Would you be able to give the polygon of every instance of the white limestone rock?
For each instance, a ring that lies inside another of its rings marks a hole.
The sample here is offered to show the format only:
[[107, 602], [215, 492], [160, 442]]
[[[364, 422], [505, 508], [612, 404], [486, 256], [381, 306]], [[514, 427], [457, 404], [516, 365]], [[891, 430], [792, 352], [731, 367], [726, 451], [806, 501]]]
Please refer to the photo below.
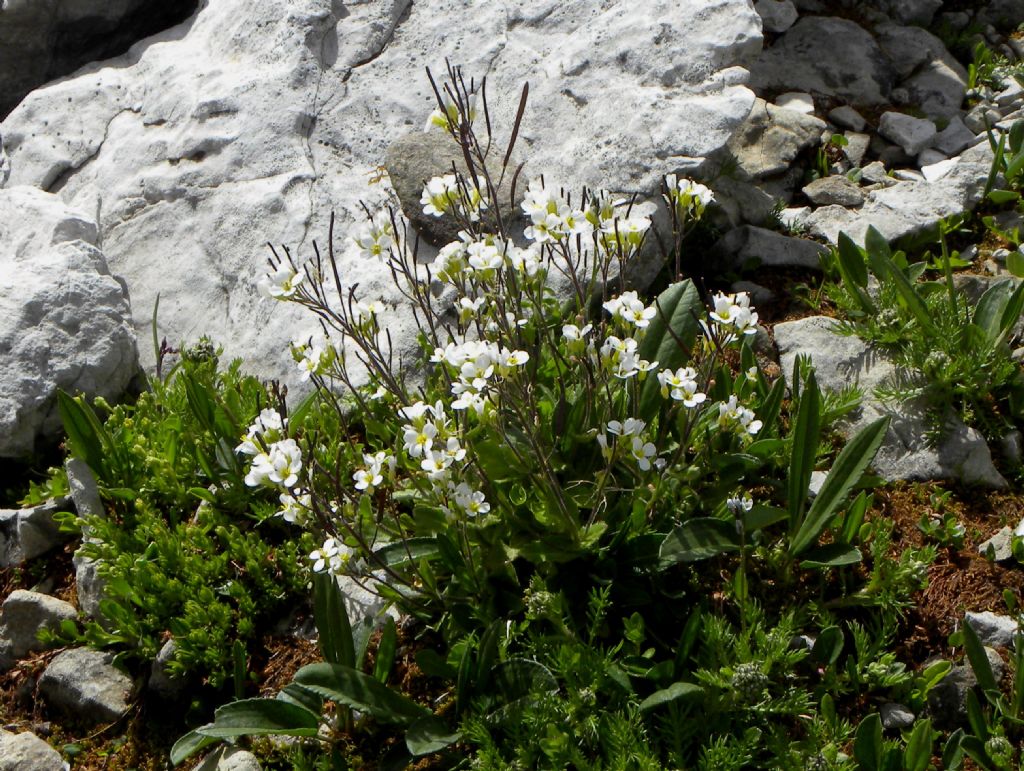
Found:
[[937, 447], [929, 447], [926, 438], [926, 424], [919, 408], [912, 404], [884, 405], [874, 395], [875, 388], [889, 381], [896, 371], [896, 367], [883, 352], [874, 350], [858, 337], [835, 334], [836, 320], [827, 317], [815, 316], [778, 324], [774, 328], [783, 375], [792, 374], [795, 357], [803, 352], [811, 357], [818, 384], [824, 389], [839, 390], [853, 383], [858, 384], [864, 395], [861, 407], [852, 419], [843, 423], [841, 430], [848, 438], [881, 416], [892, 415], [892, 421], [874, 463], [875, 470], [887, 481], [948, 479], [995, 488], [1005, 487], [1007, 483], [994, 467], [989, 450], [981, 434], [958, 421], [952, 423], [947, 434]]
[[[394, 139], [423, 125], [435, 102], [423, 66], [441, 75], [446, 57], [464, 66], [466, 78], [486, 75], [492, 122], [503, 150], [524, 80], [530, 82], [530, 96], [517, 150], [533, 175], [543, 172], [552, 184], [654, 193], [664, 172], [684, 172], [725, 143], [754, 103], [744, 67], [756, 60], [761, 44], [760, 20], [747, 0], [654, 0], [650, 3], [549, 0], [513, 6], [498, 2], [380, 0], [343, 6], [331, 0], [221, 0], [204, 3], [192, 21], [140, 43], [127, 55], [31, 93], [0, 126], [13, 165], [10, 183], [59, 190], [61, 197], [96, 211], [106, 259], [131, 290], [137, 328], [148, 329], [157, 292], [161, 295], [159, 331], [174, 343], [214, 332], [228, 357], [242, 356], [251, 370], [303, 390], [285, 344], [316, 326], [311, 316], [287, 304], [262, 302], [255, 286], [269, 255], [265, 243], [287, 244], [300, 259], [310, 256], [314, 237], [323, 245], [332, 210], [342, 279], [360, 283], [361, 294], [400, 309], [381, 323], [393, 334], [396, 362], [416, 351], [415, 327], [385, 265], [365, 262], [345, 248], [345, 238], [362, 219], [361, 198], [374, 210], [389, 198], [388, 184], [369, 185]], [[143, 346], [143, 362], [152, 367], [152, 353]]]
[[1015, 637], [1019, 629], [1019, 623], [1009, 615], [1001, 615], [988, 611], [981, 612], [966, 612], [965, 621], [976, 633], [984, 645], [996, 648], [1009, 648], [1013, 646]]
[[965, 149], [975, 143], [976, 135], [965, 124], [961, 116], [955, 116], [949, 122], [944, 129], [937, 134], [933, 143], [935, 149], [950, 157], [957, 155]]
[[49, 704], [91, 723], [111, 722], [122, 716], [128, 709], [133, 687], [132, 679], [111, 664], [112, 654], [84, 648], [68, 649], [57, 655], [45, 669], [39, 680], [39, 689]]
[[70, 539], [72, 535], [61, 531], [54, 517], [56, 513], [70, 511], [70, 499], [60, 498], [32, 507], [18, 509], [0, 510], [0, 568], [18, 566], [55, 548]]
[[32, 452], [38, 439], [54, 437], [62, 427], [56, 407], [57, 389], [117, 400], [138, 370], [135, 336], [130, 324], [130, 308], [124, 288], [111, 276], [102, 252], [98, 248], [97, 224], [85, 213], [68, 207], [56, 196], [28, 187], [0, 189], [0, 275], [5, 276], [5, 286], [0, 298], [0, 457], [20, 457]]
[[879, 123], [879, 132], [882, 136], [899, 145], [907, 154], [915, 156], [930, 145], [937, 133], [937, 128], [932, 121], [893, 111], [889, 111], [882, 114]]
[[780, 91], [805, 91], [817, 96], [835, 99], [854, 105], [876, 106], [887, 103], [895, 74], [872, 35], [856, 23], [846, 19], [822, 16], [805, 16], [784, 33], [771, 48], [766, 49], [751, 70], [751, 82], [757, 90]]
[[763, 228], [747, 225], [731, 229], [714, 245], [713, 252], [727, 258], [732, 266], [741, 266], [748, 260], [757, 259], [761, 265], [777, 267], [796, 267], [817, 270], [821, 267], [821, 256], [827, 252], [827, 248], [820, 244], [811, 240], [796, 238]]
[[864, 202], [865, 196], [858, 186], [844, 176], [838, 175], [832, 175], [816, 179], [804, 186], [803, 192], [814, 206], [827, 206], [860, 207]]
[[0, 4], [0, 119], [7, 115], [24, 95], [45, 82], [66, 75], [86, 63], [126, 51], [134, 41], [186, 19], [195, 9], [197, 0], [3, 0]]
[[815, 107], [812, 95], [802, 92], [786, 92], [778, 96], [775, 101], [775, 106], [781, 108], [792, 110], [808, 115], [813, 115], [815, 111]]
[[73, 605], [48, 595], [26, 590], [16, 590], [11, 592], [4, 601], [0, 615], [0, 645], [8, 648], [10, 655], [16, 658], [23, 658], [30, 652], [47, 648], [37, 638], [37, 633], [43, 629], [56, 630], [64, 620], [73, 620], [77, 618], [77, 611]]
[[69, 767], [58, 752], [43, 740], [28, 731], [16, 734], [0, 729], [0, 771], [66, 771]]
[[906, 181], [870, 191], [863, 206], [856, 210], [833, 206], [821, 207], [806, 218], [811, 233], [836, 244], [839, 232], [845, 232], [858, 243], [862, 243], [868, 227], [873, 225], [890, 241], [932, 228], [941, 219], [973, 209], [981, 199], [992, 158], [991, 150], [985, 142], [964, 152], [955, 166], [940, 178], [928, 183], [922, 176], [918, 181]]

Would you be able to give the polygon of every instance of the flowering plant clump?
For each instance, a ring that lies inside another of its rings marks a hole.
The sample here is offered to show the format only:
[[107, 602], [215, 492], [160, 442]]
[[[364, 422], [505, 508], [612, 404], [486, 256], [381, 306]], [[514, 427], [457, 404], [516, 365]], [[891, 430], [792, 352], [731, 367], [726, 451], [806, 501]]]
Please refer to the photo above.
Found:
[[[448, 652], [425, 651], [419, 665], [450, 686], [437, 715], [383, 687], [388, 667], [375, 660], [375, 680], [354, 663], [352, 626], [338, 623], [325, 636], [325, 663], [301, 669], [288, 694], [296, 703], [259, 706], [305, 733], [323, 729], [308, 703], [324, 698], [403, 728], [410, 759], [465, 741], [478, 749], [479, 767], [617, 767], [627, 744], [637, 767], [781, 767], [762, 757], [761, 727], [802, 721], [816, 702], [796, 666], [809, 652], [793, 648], [798, 613], [779, 613], [778, 597], [802, 589], [797, 570], [826, 571], [861, 561], [869, 499], [862, 493], [850, 501], [888, 426], [884, 419], [861, 431], [837, 456], [813, 502], [807, 498], [827, 416], [842, 413], [799, 359], [789, 386], [767, 379], [753, 350], [759, 316], [746, 293], [705, 292], [678, 274], [683, 241], [714, 201], [710, 189], [669, 175], [663, 191], [676, 251], [676, 278], [653, 298], [628, 282], [638, 263], [652, 258], [652, 218], [636, 200], [598, 189], [571, 194], [541, 176], [525, 182], [521, 201], [514, 197], [520, 170], [508, 167], [525, 100], [500, 165], [490, 158], [493, 132], [485, 100], [486, 136], [476, 135], [474, 89], [453, 69], [426, 128], [448, 132], [468, 169], [427, 180], [420, 201], [424, 214], [456, 222], [457, 237], [430, 255], [419, 254], [396, 206], [373, 212], [344, 239], [348, 250], [389, 270], [419, 327], [419, 379], [395, 364], [384, 304], [341, 281], [332, 222], [327, 250], [304, 262], [274, 252], [266, 295], [310, 310], [320, 327], [290, 346], [299, 378], [315, 385], [313, 397], [292, 412], [264, 410], [236, 441], [247, 487], [275, 491], [280, 519], [313, 532], [306, 565], [316, 575], [318, 626], [333, 617], [323, 592], [344, 576], [440, 633]], [[893, 586], [920, 585], [910, 571], [884, 572], [882, 538], [870, 551], [875, 567], [861, 604], [892, 602]], [[198, 734], [215, 738], [258, 705], [241, 703]], [[812, 750], [834, 759], [846, 738], [837, 734]], [[750, 577], [763, 578], [773, 591], [754, 597]], [[647, 735], [664, 737], [662, 751], [643, 747]], [[837, 632], [820, 635], [838, 656]], [[511, 189], [513, 213], [497, 192]], [[731, 603], [731, 617], [710, 613]]]

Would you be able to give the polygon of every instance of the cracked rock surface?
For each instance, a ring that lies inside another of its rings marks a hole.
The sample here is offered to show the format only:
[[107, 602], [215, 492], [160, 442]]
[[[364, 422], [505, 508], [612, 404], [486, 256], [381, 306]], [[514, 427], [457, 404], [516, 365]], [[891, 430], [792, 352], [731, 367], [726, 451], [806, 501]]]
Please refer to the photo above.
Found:
[[[289, 340], [309, 334], [311, 321], [300, 309], [261, 301], [255, 285], [269, 254], [265, 243], [286, 244], [300, 257], [309, 257], [313, 238], [323, 244], [332, 210], [343, 281], [360, 282], [362, 292], [394, 307], [400, 300], [386, 266], [365, 263], [346, 249], [345, 238], [362, 219], [359, 199], [376, 208], [391, 194], [386, 182], [369, 186], [394, 139], [422, 126], [434, 104], [424, 66], [442, 76], [446, 56], [478, 79], [485, 74], [495, 132], [509, 132], [523, 82], [530, 80], [530, 96], [517, 151], [551, 182], [576, 188], [585, 183], [623, 192], [653, 193], [664, 173], [678, 171], [721, 147], [750, 111], [755, 96], [743, 84], [761, 46], [761, 22], [747, 0], [653, 0], [649, 3], [548, 0], [532, 3], [479, 2], [386, 0], [344, 5], [330, 0], [269, 0], [257, 4], [223, 0], [205, 3], [191, 20], [139, 43], [121, 59], [92, 65], [75, 76], [32, 92], [0, 126], [10, 163], [9, 185], [31, 185], [57, 193], [69, 203], [95, 213], [104, 252], [114, 273], [124, 277], [132, 294], [136, 327], [147, 330], [157, 293], [161, 295], [159, 329], [173, 344], [215, 330], [227, 357], [242, 356], [251, 372], [282, 379], [299, 393], [299, 377], [284, 351]], [[387, 319], [399, 358], [417, 348], [409, 313]], [[143, 363], [150, 367], [153, 353], [143, 348]], [[507, 135], [495, 137], [503, 151]]]
[[86, 214], [63, 203], [57, 196], [29, 187], [0, 188], [0, 276], [4, 276], [4, 289], [0, 296], [0, 457], [19, 457], [30, 453], [40, 438], [54, 437], [62, 425], [56, 407], [57, 389], [112, 399], [119, 398], [138, 369], [135, 335], [131, 327], [128, 297], [122, 285], [110, 275], [99, 241], [96, 223]]

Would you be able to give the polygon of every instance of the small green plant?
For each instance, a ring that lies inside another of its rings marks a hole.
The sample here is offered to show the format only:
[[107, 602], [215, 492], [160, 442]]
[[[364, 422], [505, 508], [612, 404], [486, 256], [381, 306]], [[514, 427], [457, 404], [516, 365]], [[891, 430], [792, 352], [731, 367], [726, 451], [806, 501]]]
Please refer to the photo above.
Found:
[[79, 518], [69, 514], [63, 524], [87, 534], [79, 553], [97, 563], [97, 571], [105, 586], [98, 619], [88, 621], [81, 632], [71, 623], [61, 630], [62, 637], [117, 651], [121, 659], [151, 660], [169, 638], [177, 644], [169, 672], [201, 678], [216, 689], [230, 681], [240, 655], [235, 643], [243, 643], [242, 654], [264, 626], [300, 598], [306, 580], [300, 557], [313, 546], [273, 516], [279, 507], [265, 495], [253, 495], [234, 449], [244, 424], [273, 398], [263, 383], [240, 374], [238, 362], [219, 372], [217, 352], [205, 342], [185, 351], [179, 364], [132, 405], [87, 404], [83, 399], [59, 394], [59, 405], [72, 453], [86, 462], [96, 476], [106, 512]]
[[[1011, 358], [1009, 342], [1024, 305], [1024, 289], [1008, 280], [991, 285], [975, 306], [956, 288], [944, 231], [940, 231], [942, 279], [925, 281], [926, 262], [909, 263], [904, 252], [892, 252], [886, 240], [873, 228], [868, 229], [864, 249], [841, 233], [835, 262], [842, 282], [829, 288], [829, 294], [849, 319], [842, 330], [865, 338], [889, 350], [902, 373], [878, 392], [881, 397], [904, 400], [921, 399], [928, 411], [936, 434], [940, 433], [948, 415], [955, 411], [968, 423], [980, 424], [989, 435], [996, 435], [1024, 413], [1024, 384], [1019, 365]], [[877, 289], [869, 286], [869, 274], [877, 278]]]

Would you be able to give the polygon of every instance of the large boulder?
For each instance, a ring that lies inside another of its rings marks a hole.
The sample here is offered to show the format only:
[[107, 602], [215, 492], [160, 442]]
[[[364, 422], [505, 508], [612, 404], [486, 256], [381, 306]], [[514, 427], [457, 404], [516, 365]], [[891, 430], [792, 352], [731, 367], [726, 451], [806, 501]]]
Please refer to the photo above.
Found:
[[750, 111], [754, 98], [744, 69], [761, 51], [760, 21], [748, 0], [654, 0], [641, 4], [625, 0], [542, 0], [532, 3], [385, 0], [343, 5], [329, 0], [206, 1], [188, 24], [160, 34], [121, 58], [31, 93], [0, 126], [11, 165], [10, 183], [58, 191], [63, 199], [96, 212], [103, 248], [113, 272], [124, 277], [131, 291], [137, 327], [148, 327], [157, 293], [161, 294], [159, 329], [174, 342], [213, 332], [229, 356], [243, 356], [252, 370], [297, 385], [299, 378], [284, 346], [316, 325], [300, 308], [261, 301], [255, 282], [266, 266], [267, 242], [287, 244], [300, 259], [310, 256], [314, 237], [322, 246], [333, 210], [342, 281], [360, 282], [360, 293], [404, 309], [385, 320], [400, 357], [417, 349], [412, 321], [386, 267], [345, 250], [344, 238], [364, 217], [359, 200], [376, 209], [393, 193], [386, 181], [369, 186], [393, 141], [424, 123], [435, 102], [423, 67], [442, 75], [446, 58], [463, 65], [466, 79], [485, 76], [497, 149], [503, 152], [524, 81], [531, 90], [516, 152], [529, 166], [524, 176], [543, 173], [552, 184], [652, 194], [664, 173], [685, 171], [723, 145]]
[[126, 289], [111, 276], [99, 247], [98, 227], [91, 217], [64, 204], [59, 197], [28, 187], [0, 188], [0, 273], [6, 281], [0, 300], [0, 457], [20, 457], [32, 452], [39, 437], [55, 436], [61, 425], [56, 406], [57, 389], [115, 400], [122, 394], [138, 369], [136, 344]]
[[875, 469], [885, 480], [954, 480], [965, 484], [1001, 488], [1008, 484], [994, 467], [989, 449], [980, 433], [956, 419], [951, 421], [944, 436], [936, 447], [926, 439], [928, 424], [921, 405], [904, 402], [892, 403], [882, 402], [875, 394], [875, 388], [890, 383], [899, 370], [889, 357], [855, 336], [838, 334], [836, 320], [819, 315], [798, 320], [777, 324], [774, 329], [782, 371], [786, 375], [793, 372], [796, 355], [810, 355], [818, 384], [824, 389], [838, 391], [850, 385], [858, 385], [863, 393], [861, 408], [840, 427], [848, 438], [875, 420], [885, 415], [891, 416], [891, 423], [874, 462]]
[[0, 118], [5, 117], [26, 93], [45, 82], [68, 74], [84, 64], [124, 53], [136, 41], [182, 21], [195, 11], [198, 0], [3, 0], [0, 4]]

